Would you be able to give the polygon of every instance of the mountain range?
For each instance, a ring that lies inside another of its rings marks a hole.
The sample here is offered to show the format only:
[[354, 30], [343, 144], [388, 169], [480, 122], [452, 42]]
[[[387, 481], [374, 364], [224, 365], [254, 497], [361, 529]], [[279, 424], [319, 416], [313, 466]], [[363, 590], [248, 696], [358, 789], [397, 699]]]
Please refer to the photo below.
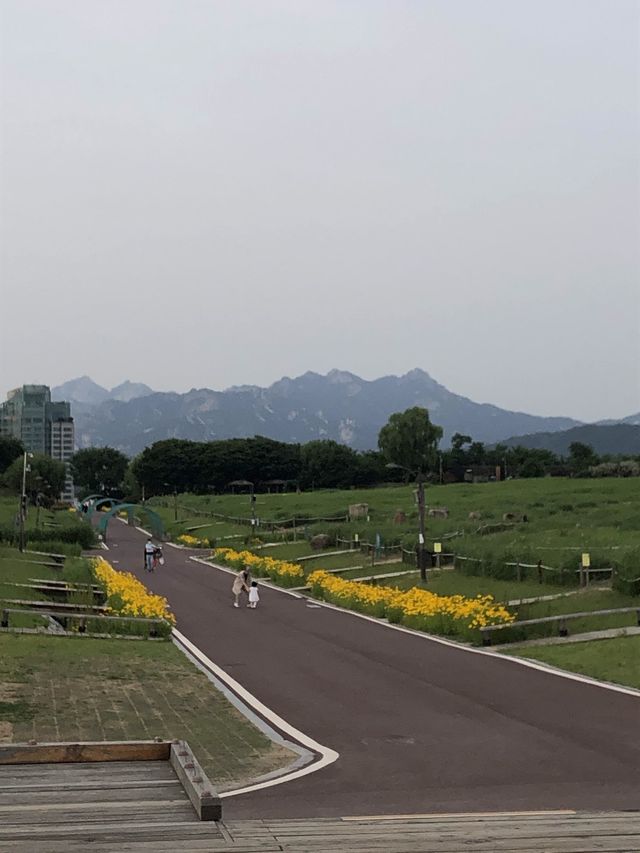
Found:
[[597, 455], [612, 454], [630, 456], [640, 455], [640, 416], [631, 416], [618, 422], [612, 422], [584, 425], [557, 432], [541, 432], [527, 435], [515, 436], [503, 442], [508, 446], [521, 446], [529, 448], [549, 450], [558, 455], [567, 457], [572, 442], [580, 442], [591, 446]]
[[543, 417], [506, 410], [490, 404], [478, 403], [450, 391], [421, 369], [415, 369], [401, 376], [387, 376], [368, 381], [346, 371], [332, 370], [326, 375], [310, 372], [294, 378], [285, 377], [266, 388], [248, 385], [231, 387], [223, 391], [193, 389], [185, 393], [155, 392], [147, 385], [127, 381], [109, 390], [85, 376], [52, 388], [52, 398], [70, 400], [76, 424], [76, 440], [79, 447], [110, 445], [132, 456], [159, 439], [182, 438], [199, 441], [260, 435], [287, 442], [305, 442], [315, 439], [332, 439], [361, 450], [376, 448], [378, 432], [391, 414], [417, 405], [428, 408], [433, 422], [444, 428], [443, 445], [447, 445], [455, 432], [462, 432], [488, 445], [514, 436], [541, 432], [554, 433], [582, 425], [579, 421], [564, 417]]

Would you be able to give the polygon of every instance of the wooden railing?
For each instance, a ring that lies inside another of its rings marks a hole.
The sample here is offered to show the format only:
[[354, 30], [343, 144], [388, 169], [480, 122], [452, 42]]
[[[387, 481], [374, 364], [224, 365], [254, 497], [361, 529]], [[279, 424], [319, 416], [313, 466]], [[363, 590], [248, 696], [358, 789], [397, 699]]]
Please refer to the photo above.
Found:
[[568, 636], [567, 622], [572, 620], [603, 616], [620, 615], [631, 613], [636, 613], [637, 623], [640, 627], [640, 605], [632, 607], [576, 612], [532, 619], [527, 619], [509, 623], [487, 626], [480, 628], [483, 639], [483, 645], [491, 645], [492, 634], [507, 629], [514, 629], [545, 624], [559, 624], [559, 636]]

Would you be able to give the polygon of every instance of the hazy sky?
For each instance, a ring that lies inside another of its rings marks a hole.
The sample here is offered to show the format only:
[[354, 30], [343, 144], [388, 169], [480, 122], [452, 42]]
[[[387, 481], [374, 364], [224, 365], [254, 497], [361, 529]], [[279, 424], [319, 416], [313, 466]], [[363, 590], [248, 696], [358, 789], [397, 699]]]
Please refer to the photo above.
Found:
[[22, 382], [56, 383], [86, 373], [108, 387], [130, 377], [161, 390], [269, 383], [283, 376], [338, 367], [371, 378], [420, 366], [454, 392], [509, 408], [589, 419], [624, 416], [640, 409], [640, 350], [639, 5], [623, 0], [179, 0], [1, 0], [2, 216], [0, 395]]

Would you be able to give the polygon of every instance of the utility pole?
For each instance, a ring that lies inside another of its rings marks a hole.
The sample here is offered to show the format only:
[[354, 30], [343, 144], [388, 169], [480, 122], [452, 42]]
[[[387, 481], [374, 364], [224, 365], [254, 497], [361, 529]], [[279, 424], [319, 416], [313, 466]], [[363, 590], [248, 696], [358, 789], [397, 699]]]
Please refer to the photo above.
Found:
[[425, 548], [425, 478], [422, 471], [414, 472], [404, 466], [389, 462], [385, 467], [389, 469], [402, 469], [415, 478], [416, 486], [419, 520], [419, 528], [418, 543], [416, 547], [416, 558], [421, 580], [425, 584], [427, 580], [426, 553]]
[[425, 503], [424, 480], [424, 475], [419, 471], [416, 478], [417, 488], [419, 520], [419, 539], [418, 558], [421, 581], [425, 583], [427, 579], [426, 564], [425, 541]]
[[31, 469], [27, 462], [28, 458], [33, 458], [33, 454], [25, 451], [23, 459], [23, 467], [22, 484], [20, 500], [19, 523], [19, 549], [22, 553], [25, 549], [25, 527], [27, 508], [26, 483], [26, 479], [27, 471]]

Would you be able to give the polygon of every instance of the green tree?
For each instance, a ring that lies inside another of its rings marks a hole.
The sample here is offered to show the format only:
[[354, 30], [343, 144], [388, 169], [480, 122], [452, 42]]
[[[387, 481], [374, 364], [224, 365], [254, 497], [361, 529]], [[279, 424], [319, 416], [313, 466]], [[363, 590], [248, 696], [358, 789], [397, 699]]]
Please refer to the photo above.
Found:
[[189, 440], [169, 439], [156, 442], [145, 450], [132, 461], [132, 471], [137, 481], [144, 488], [147, 498], [153, 494], [165, 494], [174, 490], [182, 493], [192, 487], [197, 477], [198, 467], [203, 445]]
[[588, 472], [590, 467], [597, 465], [601, 461], [590, 445], [580, 442], [572, 442], [569, 447], [569, 464], [572, 474], [579, 476], [585, 476]]
[[[66, 472], [65, 464], [45, 455], [35, 454], [28, 461], [28, 471], [26, 477], [26, 492], [30, 497], [31, 501], [35, 503], [36, 495], [41, 494], [49, 500], [56, 500], [64, 488]], [[7, 487], [17, 494], [21, 493], [22, 489], [23, 467], [23, 458], [17, 458], [8, 468], [4, 474], [3, 479]]]
[[443, 434], [442, 428], [432, 423], [427, 408], [415, 407], [402, 412], [391, 415], [388, 422], [380, 431], [378, 438], [379, 448], [388, 462], [403, 466], [411, 471], [425, 473], [435, 469], [437, 462], [437, 452], [438, 444]]
[[359, 462], [358, 454], [351, 448], [331, 440], [315, 440], [302, 445], [300, 453], [301, 457], [301, 484], [303, 488], [319, 488], [348, 487], [352, 485], [356, 479]]
[[9, 436], [0, 436], [0, 474], [7, 470], [7, 469], [14, 460], [23, 455], [24, 448], [21, 442], [16, 438]]
[[126, 455], [111, 447], [81, 449], [76, 452], [70, 460], [71, 469], [75, 485], [86, 494], [101, 492], [110, 494], [121, 490], [129, 461]]

